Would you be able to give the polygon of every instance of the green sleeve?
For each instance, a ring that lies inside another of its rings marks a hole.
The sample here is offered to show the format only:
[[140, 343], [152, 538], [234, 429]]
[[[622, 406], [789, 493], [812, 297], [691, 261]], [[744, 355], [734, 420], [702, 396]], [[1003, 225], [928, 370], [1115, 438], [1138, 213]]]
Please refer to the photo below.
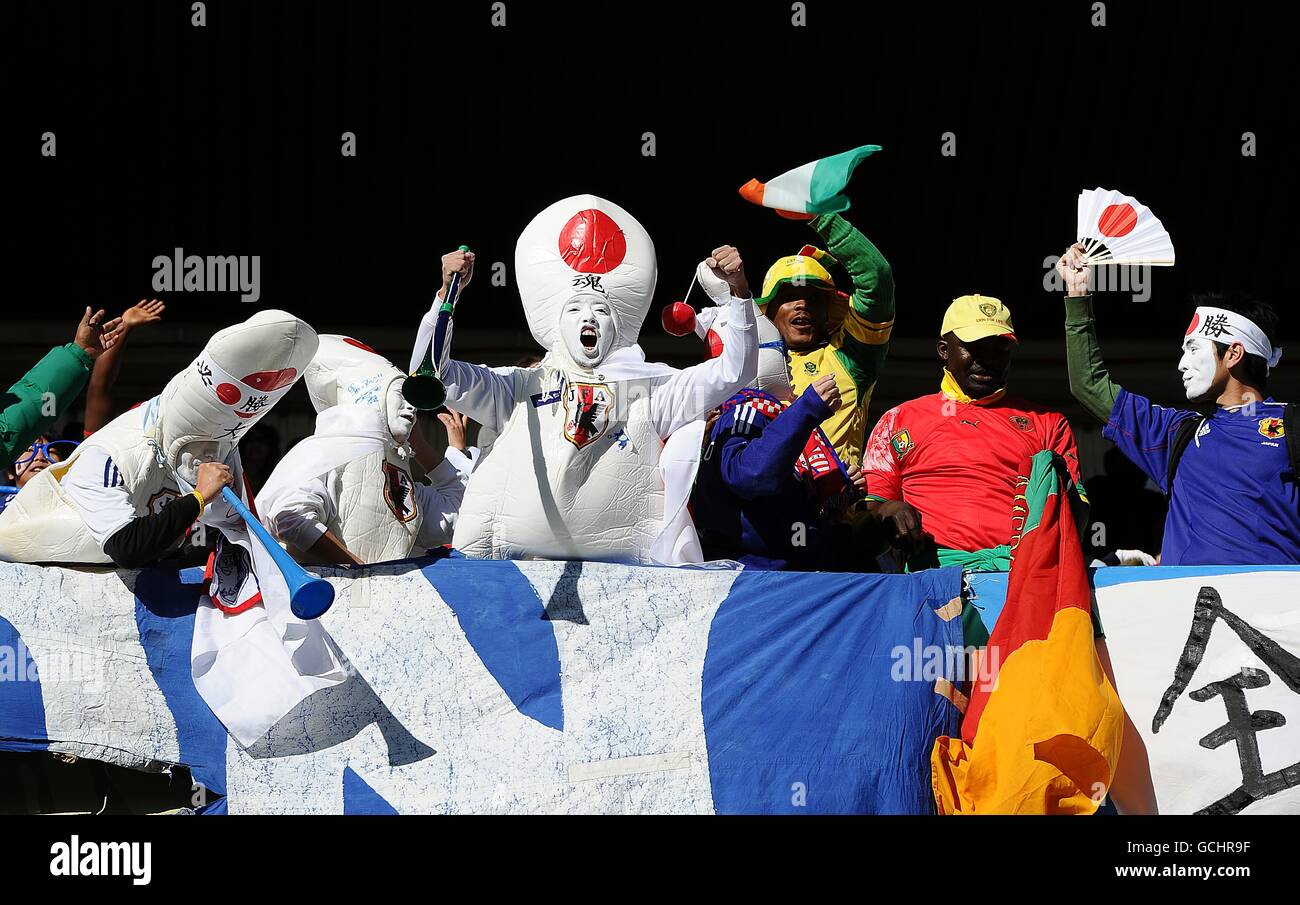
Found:
[[38, 436], [50, 427], [80, 394], [88, 379], [92, 361], [85, 351], [72, 342], [53, 349], [24, 376], [13, 385], [0, 401], [0, 450], [10, 462]]
[[1112, 381], [1102, 359], [1096, 333], [1091, 296], [1066, 297], [1066, 315], [1065, 326], [1068, 374], [1072, 395], [1091, 413], [1103, 422], [1108, 420], [1120, 387]]
[[891, 265], [869, 239], [838, 213], [819, 215], [810, 224], [827, 245], [827, 249], [847, 272], [854, 283], [848, 312], [836, 346], [838, 356], [864, 396], [875, 383], [883, 366], [895, 314], [894, 281]]

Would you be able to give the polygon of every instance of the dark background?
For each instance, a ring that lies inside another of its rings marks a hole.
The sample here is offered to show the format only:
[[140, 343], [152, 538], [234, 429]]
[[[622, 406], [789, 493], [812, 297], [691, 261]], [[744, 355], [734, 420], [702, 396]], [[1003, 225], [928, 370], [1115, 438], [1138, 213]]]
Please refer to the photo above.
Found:
[[[1060, 301], [1043, 291], [1044, 260], [1072, 242], [1078, 190], [1102, 185], [1132, 194], [1151, 207], [1173, 235], [1179, 265], [1155, 270], [1149, 303], [1112, 293], [1097, 299], [1103, 344], [1116, 379], [1170, 403], [1182, 397], [1175, 367], [1192, 289], [1242, 287], [1277, 306], [1293, 351], [1275, 374], [1274, 396], [1300, 398], [1298, 320], [1292, 316], [1294, 154], [1282, 130], [1294, 110], [1292, 29], [1271, 4], [1106, 2], [1106, 26], [1092, 26], [1093, 4], [807, 3], [807, 27], [792, 27], [790, 2], [628, 4], [507, 0], [507, 27], [491, 27], [491, 2], [400, 4], [213, 3], [204, 28], [192, 27], [190, 2], [7, 5], [10, 85], [9, 241], [0, 359], [6, 381], [71, 330], [83, 304], [118, 310], [151, 295], [152, 261], [157, 254], [261, 255], [262, 297], [255, 307], [229, 294], [168, 294], [165, 324], [137, 332], [118, 387], [121, 405], [149, 396], [195, 353], [210, 332], [266, 306], [289, 309], [322, 330], [366, 338], [404, 366], [414, 328], [438, 284], [438, 256], [462, 243], [512, 269], [514, 242], [525, 223], [550, 201], [584, 191], [606, 196], [638, 216], [656, 242], [661, 280], [642, 340], [651, 356], [687, 364], [699, 348], [661, 335], [656, 312], [685, 291], [694, 264], [718, 243], [739, 245], [755, 287], [773, 259], [815, 239], [810, 230], [740, 200], [739, 185], [867, 142], [884, 146], [855, 173], [847, 216], [876, 242], [896, 268], [898, 312], [894, 346], [871, 413], [937, 386], [932, 343], [947, 301], [971, 291], [998, 296], [1010, 305], [1023, 340], [1011, 390], [1061, 407], [1084, 429], [1065, 382]], [[498, 365], [532, 348], [514, 286], [491, 287], [483, 266], [458, 311], [458, 354]], [[311, 430], [305, 394], [296, 389], [276, 413], [291, 435]], [[40, 134], [57, 133], [57, 158], [40, 156]], [[341, 132], [357, 133], [357, 157], [341, 157]], [[940, 156], [943, 132], [956, 133], [956, 157]], [[1256, 133], [1257, 157], [1242, 157], [1242, 133]], [[645, 131], [655, 133], [656, 157], [641, 155]]]

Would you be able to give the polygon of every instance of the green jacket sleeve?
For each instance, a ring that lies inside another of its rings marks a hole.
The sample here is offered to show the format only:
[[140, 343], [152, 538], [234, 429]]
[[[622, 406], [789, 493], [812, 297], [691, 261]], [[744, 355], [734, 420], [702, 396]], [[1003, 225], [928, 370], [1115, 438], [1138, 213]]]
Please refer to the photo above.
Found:
[[890, 264], [868, 238], [838, 213], [819, 215], [810, 223], [827, 245], [827, 249], [850, 275], [854, 288], [837, 348], [840, 359], [864, 396], [874, 384], [883, 366], [895, 313], [894, 280]]
[[0, 450], [10, 462], [62, 414], [82, 391], [89, 376], [92, 361], [85, 351], [73, 343], [54, 348], [23, 377], [12, 386], [0, 401]]
[[1103, 422], [1108, 420], [1120, 387], [1111, 380], [1102, 359], [1096, 333], [1091, 296], [1066, 297], [1066, 315], [1065, 326], [1068, 374], [1072, 395], [1091, 413]]

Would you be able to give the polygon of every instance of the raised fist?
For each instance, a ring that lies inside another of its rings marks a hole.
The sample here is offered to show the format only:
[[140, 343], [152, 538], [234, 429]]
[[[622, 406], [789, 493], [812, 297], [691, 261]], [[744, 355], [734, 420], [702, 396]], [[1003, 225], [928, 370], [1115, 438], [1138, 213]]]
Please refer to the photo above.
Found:
[[705, 263], [714, 276], [725, 281], [730, 289], [730, 295], [737, 298], [750, 298], [750, 293], [742, 259], [738, 250], [733, 246], [725, 245], [714, 249]]
[[453, 273], [461, 273], [460, 289], [463, 290], [471, 280], [475, 256], [473, 252], [458, 250], [442, 256], [441, 262], [442, 272], [442, 286], [438, 294], [445, 300]]

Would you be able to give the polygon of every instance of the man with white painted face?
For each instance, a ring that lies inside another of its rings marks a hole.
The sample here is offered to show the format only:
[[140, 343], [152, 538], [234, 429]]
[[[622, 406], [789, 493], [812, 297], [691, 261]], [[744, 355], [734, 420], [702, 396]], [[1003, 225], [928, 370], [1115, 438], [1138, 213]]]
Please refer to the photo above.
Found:
[[1277, 332], [1277, 316], [1269, 305], [1239, 292], [1196, 296], [1196, 309], [1184, 336], [1179, 366], [1186, 398], [1193, 403], [1215, 403], [1215, 411], [1206, 417], [1194, 410], [1164, 407], [1113, 382], [1101, 359], [1089, 287], [1089, 267], [1082, 263], [1083, 248], [1075, 244], [1059, 259], [1057, 267], [1065, 282], [1067, 358], [1072, 394], [1105, 425], [1103, 435], [1114, 442], [1170, 499], [1160, 560], [1161, 565], [1300, 564], [1300, 486], [1296, 483], [1300, 444], [1295, 407], [1269, 397], [1267, 379], [1282, 353], [1269, 340]]
[[244, 522], [220, 494], [227, 485], [247, 501], [237, 446], [241, 436], [267, 414], [292, 387], [317, 350], [318, 338], [311, 326], [284, 311], [262, 310], [242, 323], [218, 330], [191, 364], [170, 380], [159, 395], [112, 420], [63, 460], [48, 466], [26, 484], [0, 515], [0, 560], [23, 562], [113, 563], [122, 568], [139, 568], [176, 553], [186, 542], [187, 531], [195, 524], [240, 534]]
[[[446, 322], [445, 344], [433, 353], [448, 405], [498, 434], [470, 477], [454, 532], [453, 545], [469, 558], [583, 560], [677, 565], [701, 559], [687, 503], [699, 456], [701, 433], [685, 430], [753, 379], [757, 369], [756, 314], [739, 252], [731, 245], [718, 246], [696, 270], [704, 290], [727, 309], [723, 355], [682, 371], [647, 359], [636, 340], [654, 291], [658, 266], [649, 232], [627, 211], [606, 199], [581, 194], [554, 203], [532, 219], [516, 244], [515, 275], [530, 332], [548, 354], [533, 368], [491, 368], [451, 358], [451, 321]], [[412, 357], [413, 367], [425, 357], [442, 307], [437, 303], [422, 325]], [[461, 258], [462, 287], [468, 283], [471, 261]]]
[[[257, 507], [264, 523], [299, 562], [360, 565], [422, 555], [429, 549], [449, 542], [477, 450], [466, 449], [463, 418], [452, 414], [440, 415], [449, 435], [445, 458], [420, 441], [415, 407], [403, 396], [402, 385], [407, 375], [357, 339], [325, 333], [303, 379], [317, 414], [315, 433], [297, 444], [280, 460], [257, 497]], [[411, 474], [415, 460], [427, 471], [428, 485]]]

